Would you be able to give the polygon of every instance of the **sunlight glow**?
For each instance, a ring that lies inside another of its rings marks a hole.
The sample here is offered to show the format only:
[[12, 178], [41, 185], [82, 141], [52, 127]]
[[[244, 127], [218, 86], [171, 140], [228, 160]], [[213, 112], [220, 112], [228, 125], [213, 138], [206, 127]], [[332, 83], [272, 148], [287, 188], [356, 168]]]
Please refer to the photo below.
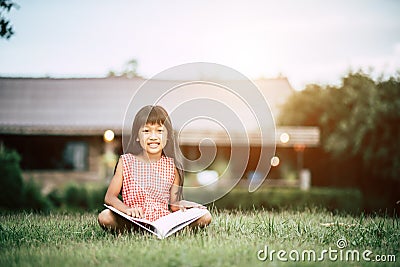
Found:
[[285, 144], [289, 142], [290, 138], [289, 134], [287, 133], [282, 133], [280, 136], [280, 141]]
[[114, 140], [115, 135], [113, 131], [111, 130], [107, 130], [104, 132], [104, 136], [103, 137], [106, 142], [110, 142]]
[[279, 157], [275, 156], [271, 159], [271, 166], [275, 167], [279, 165], [280, 164], [280, 160]]

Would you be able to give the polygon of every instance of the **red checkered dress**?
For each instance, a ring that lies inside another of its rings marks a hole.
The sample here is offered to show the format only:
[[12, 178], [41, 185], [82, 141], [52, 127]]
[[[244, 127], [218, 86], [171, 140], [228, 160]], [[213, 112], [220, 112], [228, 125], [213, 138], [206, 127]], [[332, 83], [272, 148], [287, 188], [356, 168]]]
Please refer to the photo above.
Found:
[[175, 167], [173, 159], [162, 155], [161, 159], [153, 163], [145, 163], [140, 161], [132, 154], [125, 154], [121, 156], [123, 163], [123, 177], [122, 192], [123, 202], [130, 207], [142, 207], [144, 214], [144, 218], [153, 221], [170, 213], [168, 206], [170, 198], [170, 190], [175, 177]]

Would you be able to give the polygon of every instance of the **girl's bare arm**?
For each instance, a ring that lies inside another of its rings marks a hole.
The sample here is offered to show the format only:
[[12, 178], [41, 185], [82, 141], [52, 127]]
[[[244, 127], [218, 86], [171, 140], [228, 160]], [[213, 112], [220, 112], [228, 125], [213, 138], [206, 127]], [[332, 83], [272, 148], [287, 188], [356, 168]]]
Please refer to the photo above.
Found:
[[179, 191], [180, 177], [178, 172], [176, 168], [175, 171], [175, 178], [172, 186], [170, 192], [170, 208], [173, 212], [178, 210], [180, 209], [179, 204]]
[[123, 165], [122, 159], [120, 158], [114, 175], [110, 183], [105, 196], [104, 202], [108, 205], [112, 206], [117, 209], [131, 216], [136, 217], [141, 217], [143, 216], [141, 208], [136, 209], [128, 206], [123, 203], [118, 197], [122, 187], [123, 177], [122, 173]]

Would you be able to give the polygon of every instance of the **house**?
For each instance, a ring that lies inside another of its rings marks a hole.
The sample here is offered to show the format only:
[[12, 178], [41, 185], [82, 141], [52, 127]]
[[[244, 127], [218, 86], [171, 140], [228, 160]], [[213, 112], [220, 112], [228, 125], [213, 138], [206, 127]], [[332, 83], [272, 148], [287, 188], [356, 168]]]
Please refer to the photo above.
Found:
[[[132, 119], [127, 109], [136, 93], [146, 81], [141, 78], [128, 78], [114, 77], [112, 78], [74, 78], [64, 79], [42, 78], [0, 78], [0, 142], [6, 146], [17, 150], [22, 156], [21, 164], [25, 177], [41, 181], [50, 189], [59, 184], [68, 181], [102, 181], [112, 175], [114, 160], [112, 152], [120, 155], [123, 151], [122, 146], [125, 126], [130, 126], [125, 122]], [[193, 159], [199, 156], [198, 143], [205, 138], [213, 139], [221, 154], [229, 158], [231, 147], [225, 134], [212, 126], [195, 123], [180, 133], [180, 145], [185, 156]], [[279, 108], [294, 91], [285, 77], [276, 79], [262, 79], [255, 82], [264, 98], [268, 101], [273, 117], [279, 116]], [[275, 136], [271, 140], [277, 140], [276, 146], [291, 147], [298, 145], [317, 146], [319, 142], [319, 130], [311, 127], [277, 127]], [[260, 149], [260, 137], [248, 124], [246, 129], [250, 137], [250, 158], [246, 173], [255, 168]], [[182, 93], [169, 98], [161, 99], [160, 103], [169, 111], [182, 101]], [[157, 86], [168, 88], [177, 81], [159, 80]], [[104, 132], [110, 129], [116, 137], [111, 141], [105, 141]], [[206, 85], [192, 84], [192, 90], [206, 92]], [[245, 140], [240, 135], [235, 144], [239, 144]], [[282, 135], [291, 137], [281, 143]], [[233, 109], [238, 109], [238, 104], [233, 104]], [[275, 143], [263, 144], [273, 147]], [[222, 95], [224, 99], [230, 98]], [[216, 92], [213, 88], [210, 92]]]

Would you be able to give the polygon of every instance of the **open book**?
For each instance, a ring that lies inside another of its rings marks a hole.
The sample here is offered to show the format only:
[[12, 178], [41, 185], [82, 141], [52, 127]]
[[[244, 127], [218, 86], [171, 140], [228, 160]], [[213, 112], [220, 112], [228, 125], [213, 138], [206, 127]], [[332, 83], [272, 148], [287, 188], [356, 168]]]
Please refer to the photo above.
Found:
[[162, 239], [167, 237], [178, 231], [201, 217], [207, 213], [207, 209], [193, 208], [188, 209], [184, 211], [179, 210], [162, 217], [152, 222], [148, 220], [140, 218], [135, 218], [128, 215], [111, 206], [104, 204], [105, 208], [106, 207], [115, 213], [125, 218], [133, 223], [150, 232], [154, 234], [159, 238]]

